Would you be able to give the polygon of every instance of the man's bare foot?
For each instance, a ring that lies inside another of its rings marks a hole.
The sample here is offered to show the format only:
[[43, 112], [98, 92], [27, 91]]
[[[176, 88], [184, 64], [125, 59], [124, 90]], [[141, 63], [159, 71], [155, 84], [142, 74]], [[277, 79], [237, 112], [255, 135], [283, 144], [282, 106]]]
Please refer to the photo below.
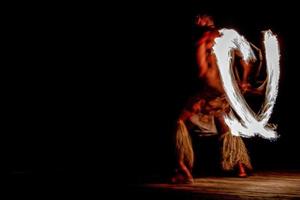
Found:
[[238, 176], [241, 177], [247, 177], [248, 176], [244, 167], [244, 165], [240, 162], [239, 161], [238, 168], [238, 172], [239, 170]]
[[178, 172], [171, 178], [171, 183], [176, 184], [189, 184], [194, 183], [193, 177], [187, 177], [182, 174]]

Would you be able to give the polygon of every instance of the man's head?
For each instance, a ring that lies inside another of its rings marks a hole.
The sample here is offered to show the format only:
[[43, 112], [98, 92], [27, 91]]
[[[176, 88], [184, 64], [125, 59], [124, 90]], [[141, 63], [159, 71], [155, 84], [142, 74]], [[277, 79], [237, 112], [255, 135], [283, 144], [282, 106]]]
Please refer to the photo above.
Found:
[[196, 17], [196, 22], [195, 22], [197, 26], [204, 27], [212, 27], [213, 29], [214, 25], [215, 27], [214, 22], [211, 16], [205, 15], [199, 15], [197, 16]]

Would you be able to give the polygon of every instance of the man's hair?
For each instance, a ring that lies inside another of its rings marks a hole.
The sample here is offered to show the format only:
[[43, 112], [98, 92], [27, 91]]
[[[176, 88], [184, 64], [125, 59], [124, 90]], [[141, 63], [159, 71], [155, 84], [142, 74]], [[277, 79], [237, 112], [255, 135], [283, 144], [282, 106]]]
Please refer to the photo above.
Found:
[[197, 15], [195, 19], [195, 24], [198, 26], [214, 26], [214, 21], [212, 17], [213, 16], [205, 15]]

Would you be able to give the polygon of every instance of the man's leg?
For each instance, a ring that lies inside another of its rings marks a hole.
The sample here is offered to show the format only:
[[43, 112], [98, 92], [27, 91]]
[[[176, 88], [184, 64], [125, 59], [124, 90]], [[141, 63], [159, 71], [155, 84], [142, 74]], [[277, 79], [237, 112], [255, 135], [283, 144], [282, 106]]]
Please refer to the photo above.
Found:
[[193, 182], [193, 177], [190, 171], [186, 166], [183, 161], [179, 161], [179, 166], [180, 168], [183, 172], [187, 179], [187, 181], [192, 182]]
[[[236, 136], [231, 135], [229, 127], [226, 124], [223, 116], [219, 116], [217, 117], [216, 118], [216, 123], [218, 131], [220, 134], [220, 138], [222, 138], [222, 166], [224, 170], [231, 170], [235, 168], [239, 169], [238, 170], [238, 176], [241, 177], [247, 177], [247, 175], [243, 161], [246, 157], [247, 163], [249, 162], [249, 165], [251, 165], [248, 157], [247, 151], [243, 142], [241, 138]], [[241, 158], [237, 155], [243, 155]], [[242, 152], [243, 153], [238, 153], [238, 152]]]

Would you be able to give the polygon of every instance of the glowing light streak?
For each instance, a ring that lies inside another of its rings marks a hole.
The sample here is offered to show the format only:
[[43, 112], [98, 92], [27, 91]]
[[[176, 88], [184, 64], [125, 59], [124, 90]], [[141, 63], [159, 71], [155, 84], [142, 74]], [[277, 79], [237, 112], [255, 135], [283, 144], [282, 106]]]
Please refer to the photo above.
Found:
[[266, 54], [267, 72], [267, 83], [266, 87], [265, 100], [258, 114], [255, 113], [249, 106], [241, 93], [234, 77], [232, 62], [232, 56], [233, 50], [239, 50], [242, 54], [243, 58], [246, 62], [255, 61], [256, 59], [249, 43], [244, 37], [238, 34], [235, 30], [227, 29], [220, 29], [221, 36], [215, 39], [215, 43], [213, 49], [216, 56], [219, 70], [226, 96], [229, 103], [233, 110], [235, 111], [236, 115], [231, 111], [230, 113], [224, 115], [224, 120], [229, 127], [233, 135], [238, 136], [249, 137], [257, 135], [270, 139], [278, 137], [276, 131], [276, 126], [268, 124], [268, 122], [272, 113], [278, 92], [278, 87], [280, 71], [279, 60], [279, 50], [277, 38], [273, 35], [271, 31], [264, 31], [264, 42]]

